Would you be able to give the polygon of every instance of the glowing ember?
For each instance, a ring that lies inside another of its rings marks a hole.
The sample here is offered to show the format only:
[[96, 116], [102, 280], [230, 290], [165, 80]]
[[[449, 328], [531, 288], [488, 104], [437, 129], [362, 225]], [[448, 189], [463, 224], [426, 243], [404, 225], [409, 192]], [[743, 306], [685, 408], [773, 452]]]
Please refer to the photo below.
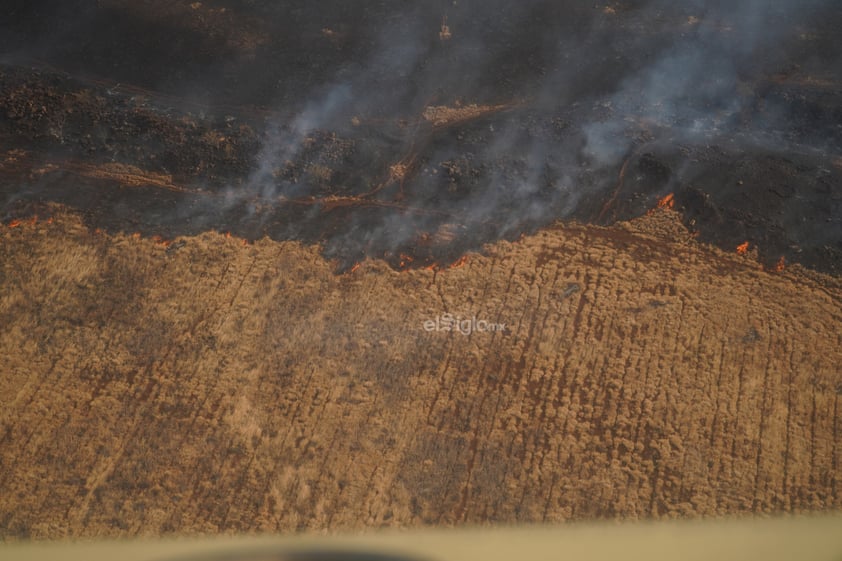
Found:
[[22, 221], [17, 219], [13, 220], [8, 224], [9, 229], [10, 228], [15, 228], [19, 227], [22, 223]]
[[359, 263], [355, 263], [353, 267], [351, 268], [349, 272], [352, 273], [356, 272], [360, 267], [362, 265]]
[[737, 246], [736, 251], [738, 255], [743, 255], [747, 254], [750, 245], [748, 241], [747, 241]]
[[785, 270], [786, 264], [785, 257], [781, 256], [775, 266], [775, 271], [777, 272], [781, 272]]
[[440, 40], [444, 41], [449, 40], [452, 36], [448, 25], [447, 24], [447, 19], [445, 15], [442, 20], [441, 28], [439, 34]]
[[138, 240], [141, 239], [141, 234], [138, 232], [134, 232], [131, 237], [134, 239]]
[[401, 268], [405, 268], [409, 265], [414, 261], [413, 257], [409, 255], [401, 253], [400, 256], [400, 266]]

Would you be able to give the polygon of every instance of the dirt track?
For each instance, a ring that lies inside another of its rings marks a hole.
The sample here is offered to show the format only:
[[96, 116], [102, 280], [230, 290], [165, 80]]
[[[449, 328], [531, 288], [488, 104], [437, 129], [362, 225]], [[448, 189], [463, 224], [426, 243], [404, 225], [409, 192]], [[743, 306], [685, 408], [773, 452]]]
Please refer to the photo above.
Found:
[[[90, 233], [74, 215], [0, 230], [0, 534], [7, 538], [312, 529], [331, 530], [383, 526], [689, 516], [732, 513], [836, 509], [840, 507], [840, 431], [842, 288], [839, 281], [794, 267], [782, 272], [765, 271], [749, 256], [730, 255], [695, 243], [670, 210], [610, 229], [575, 225], [553, 227], [515, 243], [498, 242], [456, 269], [396, 272], [382, 262], [367, 261], [352, 273], [337, 275], [316, 247], [266, 240], [251, 244], [213, 233], [183, 239], [182, 247], [129, 236]], [[445, 312], [508, 325], [503, 333], [427, 332], [423, 323]]]

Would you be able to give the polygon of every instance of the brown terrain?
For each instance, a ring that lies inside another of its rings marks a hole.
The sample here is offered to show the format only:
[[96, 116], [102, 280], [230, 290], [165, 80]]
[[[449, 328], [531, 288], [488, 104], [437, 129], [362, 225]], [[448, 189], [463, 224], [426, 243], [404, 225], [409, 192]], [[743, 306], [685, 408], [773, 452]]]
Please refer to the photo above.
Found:
[[354, 3], [250, 0], [13, 0], [0, 15], [0, 540], [345, 530], [838, 511], [842, 506], [839, 402], [842, 389], [842, 37], [842, 8], [832, 2], [721, 3], [622, 1], [594, 5], [564, 0]]
[[[840, 400], [842, 393], [842, 282], [795, 265], [780, 271], [762, 267], [752, 254], [739, 255], [696, 242], [671, 209], [660, 209], [614, 227], [555, 225], [514, 242], [498, 241], [450, 267], [396, 271], [381, 260], [367, 260], [343, 275], [312, 245], [265, 238], [254, 243], [212, 232], [167, 241], [90, 230], [74, 213], [55, 207], [53, 218], [0, 225], [0, 531], [4, 539], [304, 530], [336, 531], [370, 527], [531, 522], [602, 518], [627, 519], [827, 510], [840, 508]], [[426, 331], [425, 322], [445, 313], [507, 325], [503, 332]]]

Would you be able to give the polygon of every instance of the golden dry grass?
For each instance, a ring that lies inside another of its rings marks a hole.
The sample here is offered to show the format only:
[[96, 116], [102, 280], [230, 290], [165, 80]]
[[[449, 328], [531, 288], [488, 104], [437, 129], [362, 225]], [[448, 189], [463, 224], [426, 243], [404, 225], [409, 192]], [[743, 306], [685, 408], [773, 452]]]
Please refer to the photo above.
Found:
[[503, 104], [499, 105], [480, 105], [474, 103], [462, 106], [427, 106], [422, 113], [423, 118], [437, 127], [444, 127], [467, 121], [483, 117], [512, 107], [512, 105]]
[[[359, 529], [364, 527], [566, 520], [600, 517], [651, 518], [839, 508], [842, 289], [838, 280], [792, 268], [780, 273], [765, 271], [754, 260], [698, 245], [667, 209], [611, 229], [573, 225], [549, 228], [516, 243], [498, 242], [456, 270], [395, 272], [376, 260], [339, 276], [314, 247], [263, 240], [249, 246], [213, 232], [190, 238], [175, 252], [146, 239], [91, 233], [73, 216], [0, 230], [0, 535], [7, 537], [115, 536], [172, 533]], [[422, 324], [445, 312], [508, 324], [504, 333], [427, 332]]]

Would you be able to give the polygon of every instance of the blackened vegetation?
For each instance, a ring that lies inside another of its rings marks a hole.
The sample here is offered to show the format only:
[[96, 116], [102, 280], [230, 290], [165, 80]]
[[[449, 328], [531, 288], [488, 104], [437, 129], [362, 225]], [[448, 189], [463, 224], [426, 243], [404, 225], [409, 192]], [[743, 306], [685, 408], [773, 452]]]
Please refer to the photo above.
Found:
[[[321, 243], [342, 269], [367, 256], [382, 257], [398, 268], [447, 262], [494, 239], [516, 237], [562, 218], [607, 223], [640, 215], [671, 191], [687, 225], [703, 239], [730, 250], [748, 240], [768, 265], [781, 258], [838, 274], [842, 266], [842, 70], [840, 60], [842, 9], [828, 1], [700, 5], [694, 2], [615, 2], [602, 6], [550, 1], [368, 4], [240, 1], [131, 3], [118, 0], [59, 2], [12, 2], [0, 24], [0, 150], [0, 203], [5, 220], [33, 211], [39, 204], [57, 202], [83, 210], [92, 227], [174, 237], [214, 228], [248, 238], [298, 239]], [[90, 170], [116, 163], [158, 176], [146, 183]], [[435, 120], [430, 107], [463, 111], [464, 118]], [[452, 37], [442, 42], [438, 33], [445, 14]]]

